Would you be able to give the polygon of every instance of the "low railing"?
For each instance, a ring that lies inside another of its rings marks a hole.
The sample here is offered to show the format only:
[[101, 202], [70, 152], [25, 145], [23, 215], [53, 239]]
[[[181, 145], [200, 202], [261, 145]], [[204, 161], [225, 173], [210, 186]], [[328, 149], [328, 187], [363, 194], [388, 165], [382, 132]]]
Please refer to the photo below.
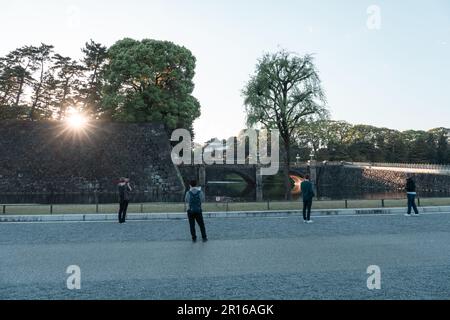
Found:
[[[0, 204], [1, 212], [4, 215], [37, 215], [70, 214], [111, 214], [118, 211], [118, 204], [50, 204], [46, 205], [34, 204]], [[268, 200], [261, 202], [234, 202], [230, 201], [212, 202], [203, 203], [204, 212], [224, 212], [247, 211], [271, 211], [302, 210], [302, 204], [300, 200], [294, 201], [277, 201]], [[406, 196], [405, 198], [389, 199], [359, 200], [350, 199], [336, 200], [320, 200], [314, 201], [314, 209], [334, 209], [369, 208], [402, 207], [406, 207]], [[129, 213], [179, 213], [186, 212], [186, 204], [181, 202], [175, 203], [131, 203], [129, 207]], [[418, 201], [419, 206], [450, 206], [450, 198], [420, 198], [419, 196]]]

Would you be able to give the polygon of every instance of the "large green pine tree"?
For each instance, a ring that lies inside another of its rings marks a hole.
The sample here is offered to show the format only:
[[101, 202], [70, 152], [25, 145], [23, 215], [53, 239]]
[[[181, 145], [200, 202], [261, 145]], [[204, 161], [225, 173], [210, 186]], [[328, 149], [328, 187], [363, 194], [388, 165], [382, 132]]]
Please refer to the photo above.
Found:
[[140, 41], [127, 38], [117, 42], [108, 51], [108, 62], [104, 69], [104, 77], [105, 85], [103, 93], [101, 112], [104, 119], [132, 122], [159, 122], [164, 124], [169, 131], [178, 128], [184, 128], [192, 130], [193, 121], [200, 116], [200, 105], [196, 98], [192, 95], [194, 88], [193, 78], [195, 74], [196, 59], [188, 49], [166, 41], [160, 41], [147, 39]]

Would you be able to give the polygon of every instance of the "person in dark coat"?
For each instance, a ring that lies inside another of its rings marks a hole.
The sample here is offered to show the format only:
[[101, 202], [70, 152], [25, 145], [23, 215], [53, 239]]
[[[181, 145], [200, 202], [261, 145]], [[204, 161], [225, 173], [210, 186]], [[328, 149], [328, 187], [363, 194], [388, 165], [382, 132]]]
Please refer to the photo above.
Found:
[[128, 206], [131, 199], [131, 193], [132, 189], [130, 185], [130, 180], [126, 178], [121, 178], [119, 184], [118, 183], [119, 203], [119, 211], [118, 215], [119, 223], [122, 224], [126, 222], [126, 218]]
[[405, 188], [407, 193], [407, 197], [408, 205], [407, 203], [408, 209], [408, 213], [404, 215], [410, 217], [412, 212], [412, 209], [414, 209], [415, 215], [418, 216], [419, 212], [415, 200], [417, 195], [415, 182], [412, 177], [408, 177], [406, 181], [406, 186]]
[[310, 177], [306, 176], [304, 181], [301, 184], [301, 190], [303, 201], [303, 213], [304, 223], [308, 223], [309, 224], [314, 222], [311, 219], [311, 211], [312, 207], [313, 199], [315, 196], [312, 183], [310, 181]]

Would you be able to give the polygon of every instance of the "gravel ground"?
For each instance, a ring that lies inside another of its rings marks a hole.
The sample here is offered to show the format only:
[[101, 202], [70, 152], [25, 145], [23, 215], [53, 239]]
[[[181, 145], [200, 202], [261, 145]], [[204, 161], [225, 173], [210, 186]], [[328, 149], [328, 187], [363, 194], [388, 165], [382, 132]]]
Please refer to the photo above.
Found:
[[[193, 244], [189, 240], [187, 221], [132, 222], [122, 225], [111, 223], [56, 223], [0, 224], [0, 299], [267, 299], [272, 300], [301, 299], [450, 299], [450, 214], [434, 214], [419, 217], [387, 216], [356, 216], [318, 217], [313, 225], [305, 225], [297, 218], [234, 218], [206, 220], [210, 242]], [[66, 267], [77, 264], [81, 268], [82, 289], [73, 291], [66, 288]], [[382, 290], [371, 291], [366, 288], [368, 265], [379, 265], [382, 273]]]

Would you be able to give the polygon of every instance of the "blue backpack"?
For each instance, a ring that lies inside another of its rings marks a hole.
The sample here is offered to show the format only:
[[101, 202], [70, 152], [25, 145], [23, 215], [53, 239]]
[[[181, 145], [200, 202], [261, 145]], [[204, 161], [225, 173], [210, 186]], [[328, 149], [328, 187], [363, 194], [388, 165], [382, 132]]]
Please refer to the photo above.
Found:
[[189, 191], [190, 195], [189, 202], [189, 206], [191, 213], [202, 213], [202, 206], [200, 192], [194, 193], [191, 191]]

